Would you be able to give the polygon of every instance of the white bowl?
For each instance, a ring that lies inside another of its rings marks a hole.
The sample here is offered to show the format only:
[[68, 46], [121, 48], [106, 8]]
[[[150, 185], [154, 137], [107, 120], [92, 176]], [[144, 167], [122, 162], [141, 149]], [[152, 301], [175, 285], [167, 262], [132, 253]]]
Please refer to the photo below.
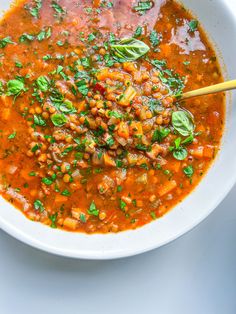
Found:
[[[236, 181], [236, 107], [232, 107], [231, 104], [236, 102], [235, 95], [227, 94], [227, 114], [226, 129], [222, 144], [222, 148], [219, 154], [210, 170], [196, 189], [179, 205], [162, 218], [143, 227], [134, 231], [128, 231], [116, 234], [96, 235], [88, 235], [77, 233], [69, 233], [47, 227], [39, 223], [32, 222], [25, 218], [23, 214], [8, 203], [4, 199], [0, 198], [0, 227], [7, 232], [16, 238], [32, 246], [45, 251], [56, 254], [70, 257], [88, 259], [108, 259], [117, 258], [134, 255], [140, 253], [159, 247], [175, 239], [190, 230], [210, 214], [228, 193]], [[236, 44], [233, 42], [236, 37], [236, 17], [230, 11], [226, 0], [185, 0], [181, 2], [195, 14], [204, 27], [218, 52], [224, 71], [225, 79], [231, 79], [236, 78], [236, 64], [235, 60], [236, 52]], [[5, 9], [9, 6], [11, 1], [7, 0], [1, 0], [0, 9]]]

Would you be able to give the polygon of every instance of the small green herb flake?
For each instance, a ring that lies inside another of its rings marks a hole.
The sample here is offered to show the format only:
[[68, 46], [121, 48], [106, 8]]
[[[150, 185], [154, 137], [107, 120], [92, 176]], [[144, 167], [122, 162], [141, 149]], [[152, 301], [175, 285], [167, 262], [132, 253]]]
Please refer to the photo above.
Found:
[[127, 205], [124, 201], [120, 199], [120, 209], [123, 211], [126, 209]]
[[152, 211], [151, 213], [150, 211], [150, 215], [154, 221], [155, 219], [156, 221], [157, 217], [156, 214], [154, 214], [156, 213]]
[[12, 41], [10, 36], [6, 37], [2, 39], [0, 39], [0, 48], [4, 48], [9, 44], [14, 44]]
[[34, 120], [34, 124], [40, 126], [46, 126], [46, 121], [39, 115], [35, 115], [33, 116]]
[[189, 178], [191, 178], [192, 177], [194, 173], [194, 169], [192, 165], [190, 165], [184, 168], [183, 169], [184, 174]]
[[38, 87], [42, 92], [46, 92], [48, 91], [50, 86], [50, 82], [46, 76], [40, 76], [36, 81]]
[[15, 138], [17, 133], [16, 132], [15, 130], [13, 133], [8, 136], [8, 139], [14, 139]]
[[47, 178], [45, 177], [43, 178], [42, 179], [42, 183], [44, 183], [44, 184], [49, 186], [50, 185], [54, 182], [53, 181], [51, 178]]
[[66, 196], [70, 196], [71, 194], [66, 188], [61, 194], [61, 195]]
[[150, 41], [153, 47], [155, 47], [159, 45], [160, 43], [160, 38], [161, 38], [159, 34], [158, 34], [155, 30], [151, 32], [150, 37]]
[[152, 138], [152, 142], [157, 142], [161, 143], [170, 133], [170, 129], [166, 128], [162, 128], [160, 129], [156, 129], [153, 134]]
[[38, 211], [43, 212], [45, 209], [43, 203], [39, 200], [38, 199], [34, 201], [34, 208], [36, 211], [40, 210]]
[[188, 24], [190, 33], [191, 32], [195, 32], [197, 30], [198, 26], [198, 24], [199, 24], [197, 20], [191, 20]]
[[143, 27], [139, 26], [138, 26], [135, 31], [134, 36], [136, 38], [141, 36], [143, 32]]
[[66, 11], [56, 2], [58, 1], [52, 1], [51, 6], [55, 11], [57, 14], [61, 15], [66, 14]]
[[153, 7], [153, 1], [139, 1], [137, 6], [133, 7], [135, 8], [133, 9], [141, 15], [145, 14], [145, 13]]
[[56, 214], [49, 215], [49, 219], [51, 220], [51, 228], [57, 228], [57, 224], [56, 224], [58, 213], [54, 213]]
[[33, 7], [29, 8], [29, 11], [32, 16], [36, 18], [39, 18], [39, 12], [42, 7], [42, 0], [36, 0], [34, 1], [35, 5]]
[[80, 213], [80, 217], [79, 215], [80, 220], [82, 223], [86, 223], [86, 215], [84, 213]]
[[92, 203], [91, 203], [89, 208], [88, 210], [88, 214], [94, 216], [98, 217], [99, 215], [99, 211], [96, 206], [93, 200]]

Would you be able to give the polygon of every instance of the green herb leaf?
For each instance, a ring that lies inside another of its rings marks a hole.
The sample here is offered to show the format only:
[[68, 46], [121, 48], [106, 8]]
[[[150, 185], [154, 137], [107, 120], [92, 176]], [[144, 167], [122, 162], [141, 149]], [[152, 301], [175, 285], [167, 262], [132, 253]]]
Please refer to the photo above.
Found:
[[43, 92], [47, 92], [49, 90], [50, 86], [50, 82], [46, 76], [40, 76], [36, 81], [38, 88]]
[[139, 1], [137, 6], [134, 7], [134, 10], [138, 12], [141, 15], [145, 14], [145, 13], [153, 7], [153, 1]]
[[186, 149], [182, 147], [178, 147], [180, 148], [176, 150], [174, 150], [173, 155], [174, 158], [181, 161], [185, 159], [187, 157], [188, 153]]
[[14, 44], [12, 41], [10, 36], [9, 36], [7, 37], [6, 37], [0, 40], [0, 48], [4, 48], [9, 44]]
[[53, 182], [54, 181], [50, 178], [48, 178], [44, 177], [43, 179], [42, 177], [42, 181], [41, 179], [42, 183], [44, 183], [46, 185], [51, 185]]
[[37, 18], [39, 18], [39, 12], [42, 7], [42, 0], [35, 0], [34, 3], [35, 1], [35, 6], [29, 9], [30, 14], [34, 17]]
[[47, 39], [51, 37], [51, 30], [50, 26], [47, 30], [45, 29], [42, 30], [37, 36], [37, 40], [41, 42], [42, 41], [45, 39]]
[[39, 209], [41, 213], [42, 212], [45, 210], [44, 206], [41, 201], [37, 199], [36, 201], [35, 199], [34, 205], [34, 209], [38, 211]]
[[24, 34], [20, 36], [19, 41], [21, 43], [28, 41], [33, 41], [35, 38], [35, 36], [30, 34], [24, 33]]
[[117, 43], [113, 44], [110, 45], [112, 51], [116, 57], [118, 57], [120, 62], [132, 61], [136, 60], [146, 54], [150, 49], [145, 43], [141, 41], [134, 38], [126, 38], [121, 40]]
[[198, 21], [196, 20], [191, 20], [188, 24], [190, 33], [191, 32], [195, 32], [197, 30], [198, 26]]
[[84, 80], [81, 80], [77, 82], [76, 81], [76, 85], [78, 89], [78, 90], [83, 96], [87, 96], [88, 92], [89, 91], [88, 86], [86, 82], [86, 80], [82, 79]]
[[23, 82], [22, 81], [18, 79], [16, 79], [8, 81], [7, 86], [7, 95], [9, 96], [13, 95], [14, 96], [18, 96], [21, 92], [25, 91], [25, 87]]
[[189, 178], [191, 178], [193, 176], [194, 172], [193, 166], [191, 165], [188, 166], [183, 169], [184, 174]]
[[134, 38], [139, 37], [142, 35], [143, 31], [143, 27], [139, 26], [138, 26], [135, 32], [133, 37], [136, 37]]
[[49, 215], [49, 219], [51, 220], [51, 228], [57, 228], [57, 224], [56, 224], [58, 213], [54, 213], [56, 214]]
[[67, 121], [67, 119], [65, 115], [63, 114], [58, 114], [56, 113], [52, 115], [51, 118], [52, 123], [56, 126], [60, 127], [64, 125]]
[[155, 30], [151, 32], [150, 37], [150, 41], [153, 47], [155, 47], [159, 45], [160, 43], [160, 38], [161, 38], [159, 34], [158, 34]]
[[66, 100], [61, 104], [59, 106], [59, 110], [64, 113], [66, 114], [75, 113], [77, 112], [75, 108], [70, 100]]
[[51, 7], [57, 12], [55, 13], [61, 14], [65, 14], [66, 12], [56, 1], [52, 1]]
[[80, 220], [82, 223], [86, 223], [86, 218], [85, 214], [81, 213], [80, 212], [80, 217], [79, 215]]
[[177, 132], [183, 136], [189, 136], [192, 134], [193, 134], [195, 128], [192, 117], [188, 112], [181, 110], [180, 110], [172, 113], [172, 124], [174, 128]]
[[39, 115], [35, 115], [33, 116], [34, 120], [34, 124], [40, 126], [46, 126], [46, 121]]
[[120, 208], [123, 212], [124, 211], [127, 205], [121, 198], [120, 200]]
[[165, 137], [166, 138], [170, 133], [170, 129], [166, 128], [162, 128], [160, 129], [156, 129], [153, 134], [152, 138], [152, 142], [157, 142], [161, 143]]
[[17, 133], [16, 132], [15, 130], [13, 133], [8, 136], [8, 139], [14, 139], [15, 138]]
[[96, 206], [93, 200], [91, 204], [90, 205], [90, 206], [88, 210], [88, 214], [91, 215], [98, 217], [99, 215], [99, 211]]

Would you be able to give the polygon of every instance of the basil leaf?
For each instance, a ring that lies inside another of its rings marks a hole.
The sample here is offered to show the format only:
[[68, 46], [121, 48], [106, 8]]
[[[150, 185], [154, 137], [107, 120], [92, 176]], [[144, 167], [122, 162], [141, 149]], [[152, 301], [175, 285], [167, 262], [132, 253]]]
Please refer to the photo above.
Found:
[[183, 136], [190, 136], [193, 132], [195, 128], [192, 117], [189, 113], [185, 111], [180, 110], [172, 113], [172, 124], [174, 128], [177, 132]]
[[19, 95], [22, 91], [25, 91], [25, 87], [23, 82], [21, 80], [15, 79], [13, 80], [8, 81], [7, 86], [7, 95], [9, 96], [13, 95], [15, 96]]
[[43, 92], [47, 92], [49, 90], [50, 84], [50, 83], [46, 76], [40, 76], [37, 80], [36, 82], [39, 89]]
[[136, 60], [147, 53], [150, 49], [145, 43], [141, 41], [134, 38], [126, 38], [121, 40], [117, 43], [113, 44], [110, 45], [112, 52], [116, 55], [114, 56], [118, 57], [120, 62], [132, 61]]
[[71, 101], [67, 100], [66, 100], [60, 105], [59, 106], [59, 110], [64, 113], [67, 114], [72, 113], [76, 113], [76, 110]]
[[186, 149], [182, 147], [180, 147], [176, 150], [174, 150], [173, 155], [174, 158], [181, 161], [185, 159], [187, 157], [188, 153]]
[[63, 114], [56, 114], [58, 113], [54, 114], [51, 116], [51, 120], [54, 125], [60, 127], [64, 125], [67, 121], [66, 116]]

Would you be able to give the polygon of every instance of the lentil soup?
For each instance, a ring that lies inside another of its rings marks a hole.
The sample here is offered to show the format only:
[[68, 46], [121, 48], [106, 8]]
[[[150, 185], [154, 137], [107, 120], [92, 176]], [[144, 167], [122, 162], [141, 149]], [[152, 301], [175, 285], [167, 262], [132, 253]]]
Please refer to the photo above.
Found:
[[211, 95], [178, 103], [178, 98], [184, 90], [190, 90], [221, 82], [222, 77], [215, 53], [196, 19], [179, 4], [173, 1], [82, 0], [25, 0], [16, 2], [0, 21], [0, 136], [0, 191], [2, 196], [19, 209], [30, 219], [56, 228], [89, 233], [99, 233], [115, 232], [140, 227], [162, 216], [191, 192], [209, 168], [219, 149], [224, 125], [225, 101], [224, 94]]

